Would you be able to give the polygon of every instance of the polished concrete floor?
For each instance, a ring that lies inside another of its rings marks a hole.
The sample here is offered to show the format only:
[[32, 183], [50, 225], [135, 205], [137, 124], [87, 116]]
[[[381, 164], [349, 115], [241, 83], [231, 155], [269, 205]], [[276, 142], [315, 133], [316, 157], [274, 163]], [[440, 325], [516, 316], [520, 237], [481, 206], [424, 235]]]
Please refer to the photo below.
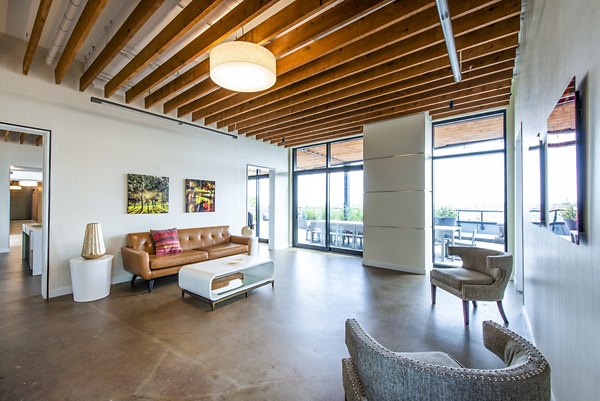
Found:
[[[45, 301], [39, 296], [39, 279], [27, 275], [28, 269], [21, 264], [19, 249], [0, 256], [0, 400], [344, 400], [341, 379], [341, 360], [347, 353], [344, 343], [344, 321], [353, 316], [383, 345], [398, 351], [446, 351], [467, 366], [483, 368], [501, 367], [500, 360], [483, 348], [480, 322], [487, 319], [501, 321], [495, 303], [481, 303], [468, 328], [463, 327], [461, 300], [439, 290], [437, 306], [431, 307], [428, 277], [362, 267], [360, 258], [295, 249], [271, 252], [276, 264], [276, 284], [254, 290], [247, 299], [243, 297], [220, 304], [213, 313], [207, 304], [191, 297], [181, 298], [175, 277], [158, 280], [152, 293], [147, 293], [141, 281], [132, 290], [128, 282], [113, 286], [109, 297], [91, 303], [73, 303], [71, 295]], [[521, 297], [510, 284], [505, 302], [511, 329], [527, 336], [521, 309]]]

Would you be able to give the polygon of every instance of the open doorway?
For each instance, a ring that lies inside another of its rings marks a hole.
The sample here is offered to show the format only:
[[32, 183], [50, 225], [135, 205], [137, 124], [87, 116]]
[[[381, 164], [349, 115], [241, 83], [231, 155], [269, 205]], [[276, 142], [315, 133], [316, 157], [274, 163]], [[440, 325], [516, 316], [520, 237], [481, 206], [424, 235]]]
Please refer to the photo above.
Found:
[[14, 277], [22, 277], [19, 281], [32, 289], [36, 287], [44, 298], [48, 298], [48, 255], [49, 195], [50, 131], [4, 123], [0, 123], [0, 195], [2, 207], [0, 211], [0, 254], [8, 254], [1, 265], [5, 269], [10, 269], [12, 273], [21, 272]]
[[248, 165], [247, 168], [247, 225], [254, 230], [254, 234], [258, 238], [259, 242], [270, 243], [272, 231], [273, 218], [272, 197], [272, 189], [274, 176], [273, 169], [263, 167]]

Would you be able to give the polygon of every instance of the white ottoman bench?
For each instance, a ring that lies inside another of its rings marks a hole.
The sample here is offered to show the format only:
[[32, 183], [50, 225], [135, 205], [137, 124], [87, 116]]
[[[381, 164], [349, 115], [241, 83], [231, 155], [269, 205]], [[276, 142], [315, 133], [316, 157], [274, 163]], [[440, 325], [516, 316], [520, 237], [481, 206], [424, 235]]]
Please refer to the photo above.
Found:
[[[213, 312], [216, 304], [244, 293], [248, 298], [248, 292], [256, 288], [269, 284], [274, 287], [274, 262], [268, 258], [246, 255], [233, 256], [206, 261], [183, 266], [179, 271], [178, 280], [182, 293], [182, 298], [187, 294], [194, 296], [210, 304]], [[213, 279], [241, 271], [244, 276], [242, 286], [220, 293], [211, 290]]]

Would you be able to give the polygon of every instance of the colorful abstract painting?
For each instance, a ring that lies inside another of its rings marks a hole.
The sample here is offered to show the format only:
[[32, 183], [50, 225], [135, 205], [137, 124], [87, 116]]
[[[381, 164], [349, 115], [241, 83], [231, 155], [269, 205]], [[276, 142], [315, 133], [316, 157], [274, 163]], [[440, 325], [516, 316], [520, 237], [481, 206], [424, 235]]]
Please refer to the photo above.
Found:
[[185, 179], [185, 187], [186, 213], [209, 212], [215, 212], [215, 181], [198, 180], [190, 179]]
[[127, 214], [160, 214], [169, 212], [169, 177], [163, 177], [134, 174], [127, 174], [127, 181], [128, 196], [127, 205]]

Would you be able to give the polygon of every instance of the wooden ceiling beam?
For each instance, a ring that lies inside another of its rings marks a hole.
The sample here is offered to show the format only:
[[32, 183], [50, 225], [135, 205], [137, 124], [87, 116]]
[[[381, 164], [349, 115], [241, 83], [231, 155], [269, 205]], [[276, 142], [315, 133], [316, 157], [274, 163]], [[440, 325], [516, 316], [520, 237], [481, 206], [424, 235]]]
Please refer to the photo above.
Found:
[[[395, 41], [403, 40], [418, 33], [419, 29], [426, 30], [438, 25], [436, 4], [428, 0], [396, 1], [364, 17], [298, 50], [279, 60], [277, 67], [279, 74], [283, 74], [317, 59], [332, 53], [349, 45], [353, 45], [355, 56], [384, 47]], [[370, 37], [370, 48], [359, 50], [356, 46], [364, 46], [368, 42], [360, 39]], [[338, 57], [336, 62], [341, 63], [351, 61], [351, 59]], [[336, 66], [332, 59], [331, 68]], [[380, 40], [373, 40], [380, 37]]]
[[[438, 113], [449, 111], [448, 100], [441, 97], [440, 98], [406, 104], [388, 108], [389, 109], [371, 111], [365, 114], [348, 117], [334, 121], [323, 123], [303, 130], [289, 131], [282, 130], [277, 137], [284, 136], [290, 140], [310, 134], [328, 133], [331, 129], [338, 130], [356, 124], [364, 120], [381, 117], [390, 116], [398, 117], [432, 110]], [[463, 97], [454, 99], [456, 104], [453, 110], [461, 108], [469, 107], [474, 103], [484, 100], [497, 101], [510, 98], [510, 88], [507, 87], [499, 91], [494, 91], [478, 93]], [[272, 144], [277, 142], [275, 137], [261, 139]]]
[[[443, 69], [450, 71], [445, 44], [441, 43], [437, 45], [405, 55], [405, 56], [349, 76], [328, 82], [329, 72], [324, 77], [319, 75], [282, 90], [278, 93], [278, 97], [256, 100], [262, 102], [269, 99], [269, 102], [254, 109], [223, 120], [219, 123], [218, 127], [239, 123], [251, 118], [269, 114], [286, 107], [294, 106], [294, 112], [302, 110], [309, 106], [327, 103], [362, 92], [367, 91], [418, 76], [435, 75], [435, 71]], [[519, 22], [515, 19], [508, 28], [504, 27], [500, 30], [486, 27], [481, 30], [459, 38], [458, 42], [463, 47], [463, 70], [466, 71], [494, 63], [493, 54], [504, 50], [517, 48], [518, 44], [518, 34], [514, 33], [504, 36], [508, 32], [518, 30]], [[483, 41], [483, 44], [471, 46], [478, 41]], [[343, 66], [344, 70], [353, 66]], [[224, 117], [229, 112], [219, 114]]]
[[29, 40], [23, 62], [22, 71], [24, 75], [28, 74], [32, 62], [40, 40], [52, 2], [52, 0], [41, 0], [37, 11], [34, 23]]
[[468, 104], [461, 107], [456, 107], [450, 111], [446, 109], [444, 110], [433, 110], [433, 114], [431, 114], [432, 120], [437, 120], [460, 116], [476, 112], [487, 111], [495, 107], [499, 107], [501, 106], [508, 105], [509, 100], [498, 102], [501, 104], [492, 106], [490, 103], [482, 104]]
[[[282, 36], [265, 45], [277, 57], [304, 45], [314, 39], [365, 13], [377, 6], [391, 2], [388, 0], [384, 1], [378, 0], [348, 0], [320, 14], [308, 23], [304, 23]], [[174, 87], [181, 88], [194, 81], [205, 79], [199, 83], [165, 103], [163, 112], [167, 113], [194, 100], [220, 89], [212, 81], [208, 80], [209, 70], [208, 63], [200, 63], [172, 81]]]
[[166, 61], [126, 92], [126, 102], [130, 103], [182, 68], [226, 38], [275, 4], [278, 0], [245, 0], [235, 7], [224, 16]]
[[181, 11], [124, 67], [104, 86], [105, 97], [110, 97], [145, 67], [164, 52], [216, 8], [223, 0], [193, 0]]
[[441, 101], [450, 101], [458, 98], [470, 96], [475, 93], [484, 93], [502, 90], [511, 87], [512, 69], [492, 75], [475, 79], [470, 81], [466, 80], [457, 84], [453, 82], [446, 86], [427, 85], [426, 87], [406, 91], [386, 96], [375, 102], [369, 101], [352, 104], [318, 116], [313, 116], [262, 130], [254, 133], [257, 139], [267, 139], [282, 131], [292, 129], [307, 128], [319, 124], [344, 119], [348, 115], [386, 109], [392, 107], [397, 107], [414, 102], [424, 102], [431, 98]]
[[[217, 125], [228, 124], [243, 131], [256, 124], [265, 123], [270, 124], [279, 117], [291, 116], [320, 105], [324, 107], [337, 101], [364, 93], [383, 94], [389, 89], [406, 89], [412, 85], [423, 84], [447, 77], [451, 75], [451, 71], [447, 58], [438, 58], [430, 61], [418, 62], [414, 65], [404, 69], [398, 67], [398, 60], [322, 86], [306, 91], [302, 91], [283, 100], [274, 102], [268, 107], [263, 107], [223, 121]], [[487, 72], [494, 71], [494, 65], [510, 59], [514, 59], [515, 49], [518, 44], [518, 34], [495, 42], [502, 51], [486, 54], [488, 46], [482, 47], [481, 51], [471, 52], [469, 59], [463, 58], [463, 70], [468, 73], [482, 69], [482, 74]], [[413, 61], [424, 60], [428, 55], [428, 48], [423, 51], [404, 57], [403, 62], [413, 59]], [[391, 73], [396, 67], [401, 69]], [[504, 44], [505, 39], [511, 39]]]
[[486, 97], [509, 94], [510, 92], [510, 80], [477, 87], [440, 95], [432, 98], [415, 100], [413, 97], [412, 102], [399, 102], [395, 103], [391, 102], [374, 107], [358, 110], [354, 113], [350, 113], [345, 115], [338, 115], [316, 121], [314, 125], [295, 126], [280, 130], [275, 133], [268, 133], [257, 135], [257, 139], [271, 142], [283, 132], [290, 132], [289, 130], [299, 131], [316, 129], [322, 127], [327, 127], [346, 120], [350, 116], [361, 115], [367, 113], [375, 113], [380, 111], [391, 112], [398, 110], [409, 110], [424, 107], [434, 107], [437, 105], [449, 105], [450, 101], [459, 102], [476, 95]]
[[[238, 115], [295, 94], [300, 90], [308, 90], [376, 67], [400, 59], [404, 59], [409, 55], [420, 50], [435, 48], [435, 52], [430, 53], [430, 58], [421, 62], [436, 58], [447, 58], [447, 51], [443, 41], [443, 36], [440, 29], [436, 27], [413, 36], [409, 40], [397, 42], [374, 52], [365, 54], [351, 62], [340, 65], [331, 69], [327, 67], [331, 57], [336, 59], [342, 55], [347, 58], [354, 58], [353, 47], [357, 47], [356, 43], [299, 68], [291, 71], [279, 77], [278, 83], [273, 87], [277, 90], [273, 93], [256, 95], [246, 94], [241, 94], [209, 107], [195, 111], [192, 116], [193, 121], [208, 116], [205, 120], [208, 124]], [[520, 25], [518, 16], [520, 11], [518, 2], [511, 2], [511, 11], [516, 17], [506, 20], [506, 11], [495, 8], [490, 12], [486, 9], [465, 15], [453, 21], [458, 50], [474, 46], [479, 43], [465, 43], [459, 48], [460, 38], [473, 36], [464, 34], [469, 33], [478, 28], [485, 31], [493, 40], [499, 37], [495, 31], [503, 29], [518, 32]], [[369, 37], [361, 39], [368, 45], [370, 41], [377, 39]], [[384, 30], [374, 36], [384, 36]], [[284, 88], [289, 85], [294, 85], [290, 88]]]
[[[447, 68], [413, 76], [407, 79], [399, 80], [394, 75], [403, 78], [405, 70], [373, 80], [305, 102], [256, 117], [236, 124], [237, 132], [247, 135], [259, 130], [277, 126], [282, 123], [312, 116], [341, 107], [372, 99], [376, 99], [384, 96], [397, 95], [400, 91], [429, 89], [438, 87], [442, 85], [454, 83], [451, 69]], [[514, 67], [515, 50], [511, 49], [477, 59], [477, 63], [468, 63], [472, 67], [465, 71], [463, 81], [477, 77], [487, 75], [505, 69], [510, 69]], [[392, 82], [386, 85], [381, 85], [381, 82]]]
[[[278, 146], [291, 147], [296, 147], [319, 143], [328, 142], [332, 140], [337, 139], [341, 136], [347, 136], [327, 133], [319, 133], [317, 134], [307, 134], [297, 139], [293, 138], [286, 140], [284, 144], [278, 143]], [[497, 109], [508, 105], [509, 101], [506, 99], [501, 101], [489, 102], [485, 100], [479, 101], [469, 105], [468, 107], [457, 108], [455, 111], [451, 112], [448, 116], [452, 116], [463, 115], [467, 113], [471, 113], [485, 111], [493, 109]], [[381, 121], [388, 119], [392, 118], [385, 118], [380, 120]], [[379, 122], [377, 121], [371, 121], [368, 123]], [[415, 114], [413, 113], [408, 113], [404, 115]], [[392, 117], [397, 118], [402, 116]]]
[[21, 145], [23, 145], [27, 137], [27, 134], [26, 133], [22, 133], [21, 132], [19, 141]]
[[[311, 139], [314, 137], [320, 137], [325, 134], [308, 134], [300, 138], [296, 137], [292, 137], [288, 138], [281, 134], [275, 141], [271, 142], [280, 146], [294, 146], [297, 142]], [[357, 125], [349, 127], [345, 127], [338, 129], [333, 129], [326, 134], [331, 136], [335, 135], [338, 137], [342, 136], [355, 135], [362, 133], [363, 129], [362, 125], [357, 124]]]
[[41, 146], [43, 142], [43, 137], [42, 135], [38, 135], [36, 136], [36, 140], [35, 142], [36, 146]]
[[330, 133], [326, 135], [310, 136], [303, 137], [303, 138], [288, 142], [287, 140], [283, 143], [277, 143], [278, 146], [282, 146], [286, 148], [295, 147], [302, 145], [317, 144], [326, 141], [330, 141], [335, 139], [339, 139], [348, 137], [359, 136], [363, 133], [363, 127], [359, 125], [359, 127], [341, 130], [335, 133]]
[[161, 6], [165, 0], [141, 0], [136, 7], [95, 59], [81, 77], [80, 80], [79, 90], [84, 91], [92, 82], [134, 36], [144, 25], [148, 20]]
[[88, 0], [72, 32], [55, 69], [55, 83], [60, 85], [68, 69], [77, 55], [81, 47], [91, 31], [108, 1], [109, 0]]
[[3, 130], [4, 142], [8, 142], [9, 137], [10, 133], [10, 131], [8, 130]]
[[[444, 109], [448, 110], [448, 103], [445, 99], [437, 102], [433, 99], [420, 102], [416, 102], [398, 107], [391, 107], [387, 109], [352, 116], [333, 122], [315, 125], [311, 127], [297, 130], [282, 131], [280, 134], [290, 140], [308, 133], [322, 133], [334, 129], [340, 129], [346, 127], [380, 121], [431, 110]], [[508, 88], [503, 92], [498, 92], [479, 94], [475, 94], [461, 99], [455, 102], [455, 108], [462, 107], [467, 104], [483, 100], [498, 101], [509, 99], [510, 95], [510, 89]]]
[[[392, 3], [375, 11], [352, 23], [303, 47], [278, 61], [277, 68], [278, 82], [272, 87], [259, 93], [263, 96], [291, 83], [282, 78], [288, 72], [321, 57], [329, 55], [330, 69], [347, 60], [336, 50], [345, 49], [352, 45], [353, 53], [356, 57], [369, 51], [373, 51], [376, 44], [372, 41], [368, 44], [364, 37], [376, 37], [381, 38], [385, 36], [385, 40], [379, 39], [381, 43], [377, 46], [382, 47], [384, 42], [394, 40], [400, 40], [411, 35], [420, 27], [416, 21], [417, 19], [422, 26], [429, 18], [437, 21], [428, 25], [439, 25], [439, 21], [432, 17], [436, 13], [431, 11], [434, 4], [429, 0], [418, 0], [410, 1], [406, 0]], [[189, 103], [178, 109], [178, 116], [182, 117], [192, 112], [209, 108], [213, 103], [222, 102], [226, 99], [243, 97], [252, 98], [258, 95], [254, 93], [246, 94], [220, 89], [209, 95]], [[414, 25], [405, 28], [405, 24], [398, 24], [401, 20]], [[308, 76], [317, 74], [320, 70], [312, 69]], [[378, 32], [382, 33], [379, 35], [373, 35]], [[421, 15], [421, 19], [415, 17]]]
[[[308, 19], [316, 13], [328, 8], [335, 0], [324, 1], [320, 0], [307, 0], [303, 1], [295, 1], [250, 31], [235, 40], [249, 42], [264, 45], [278, 35], [304, 20]], [[209, 73], [209, 59], [207, 58], [159, 88], [145, 98], [145, 107], [148, 108], [195, 82], [202, 80], [203, 87], [196, 89], [192, 88], [174, 99], [163, 107], [166, 113], [212, 90], [220, 88], [210, 80], [207, 80]]]

